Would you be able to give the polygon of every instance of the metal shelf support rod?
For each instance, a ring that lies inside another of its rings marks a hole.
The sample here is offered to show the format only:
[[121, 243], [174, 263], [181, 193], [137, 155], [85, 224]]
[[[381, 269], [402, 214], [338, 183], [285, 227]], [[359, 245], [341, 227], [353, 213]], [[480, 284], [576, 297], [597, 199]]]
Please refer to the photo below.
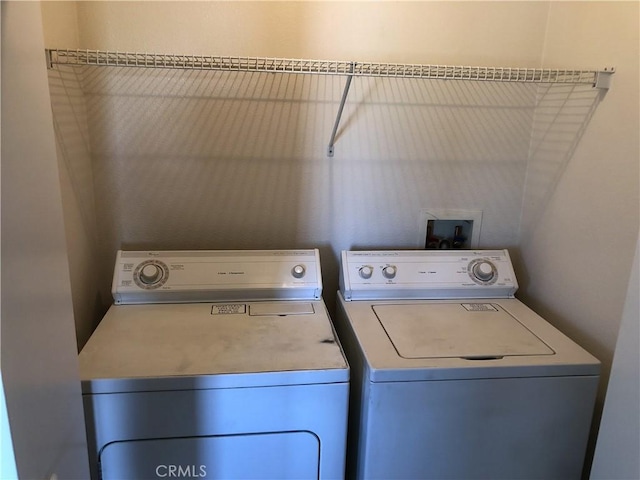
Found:
[[355, 62], [350, 63], [350, 73], [352, 74], [348, 75], [336, 118], [331, 136], [327, 150], [327, 157], [334, 157], [334, 144], [342, 114], [346, 101], [352, 80], [355, 67]]

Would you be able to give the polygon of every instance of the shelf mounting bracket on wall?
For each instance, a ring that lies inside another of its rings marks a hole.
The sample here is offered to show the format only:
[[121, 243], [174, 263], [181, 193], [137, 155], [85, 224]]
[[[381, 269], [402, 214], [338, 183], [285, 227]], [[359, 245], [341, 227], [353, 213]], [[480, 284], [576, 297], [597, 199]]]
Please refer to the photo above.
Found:
[[336, 118], [327, 150], [327, 157], [334, 157], [334, 144], [345, 103], [347, 98], [355, 67], [355, 62], [351, 62], [350, 69], [350, 75], [348, 75]]
[[615, 67], [607, 68], [603, 70], [597, 71], [595, 77], [594, 83], [593, 87], [606, 90], [610, 89], [612, 82], [612, 77], [615, 72]]

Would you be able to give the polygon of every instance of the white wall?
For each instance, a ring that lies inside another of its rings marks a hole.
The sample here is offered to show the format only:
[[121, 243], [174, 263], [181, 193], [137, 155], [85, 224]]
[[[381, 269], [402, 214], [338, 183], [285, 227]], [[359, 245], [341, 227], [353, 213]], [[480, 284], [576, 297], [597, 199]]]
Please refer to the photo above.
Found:
[[640, 302], [637, 295], [640, 290], [640, 237], [639, 237], [634, 260], [631, 280], [629, 285], [622, 323], [616, 347], [611, 375], [602, 420], [602, 425], [598, 436], [591, 478], [606, 480], [622, 480], [640, 478], [640, 395]]
[[1, 274], [2, 384], [18, 478], [45, 479], [56, 473], [60, 479], [88, 479], [88, 463], [74, 330], [67, 250], [64, 237], [62, 209], [49, 94], [43, 52], [42, 20], [39, 2], [2, 2], [2, 78], [1, 253], [2, 269]]
[[[598, 67], [616, 66], [612, 88], [597, 106], [570, 157], [566, 158], [553, 152], [542, 155], [532, 154], [523, 214], [520, 276], [523, 298], [542, 315], [586, 348], [603, 362], [603, 380], [599, 398], [601, 405], [616, 343], [638, 231], [640, 167], [639, 82], [640, 40], [638, 30], [639, 2], [551, 2], [543, 59], [546, 65], [557, 68], [569, 59], [576, 64]], [[561, 175], [546, 184], [552, 186], [545, 191], [535, 186], [545, 165], [561, 164]], [[571, 129], [571, 116], [567, 115], [567, 125]], [[546, 142], [551, 145], [557, 136]]]
[[539, 64], [548, 7], [543, 3], [535, 2], [495, 4], [491, 2], [262, 2], [136, 1], [130, 2], [80, 2], [78, 10], [80, 41], [83, 47], [125, 51], [262, 56], [426, 63], [492, 64], [496, 62], [514, 66], [529, 66]]
[[[557, 68], [565, 58], [572, 58], [575, 63], [617, 67], [612, 87], [598, 106], [571, 158], [566, 159], [562, 174], [554, 188], [547, 193], [543, 206], [531, 222], [523, 226], [522, 252], [526, 269], [526, 289], [529, 298], [558, 320], [558, 324], [587, 342], [595, 354], [609, 361], [614, 348], [629, 276], [639, 221], [639, 147], [640, 143], [639, 106], [639, 73], [640, 43], [638, 29], [639, 6], [637, 2], [552, 3], [545, 52], [544, 63]], [[528, 196], [525, 200], [524, 215], [532, 209]]]
[[[110, 269], [104, 269], [104, 263], [99, 261], [100, 256], [95, 209], [93, 169], [91, 162], [90, 142], [85, 101], [77, 70], [49, 69], [48, 73], [50, 90], [54, 112], [54, 126], [64, 215], [72, 294], [78, 349], [82, 347], [92, 333], [110, 301], [110, 293], [103, 279], [110, 275]], [[76, 2], [42, 2], [43, 18], [47, 19], [45, 33], [45, 44], [49, 47], [63, 46], [67, 48], [79, 48], [79, 39]]]
[[[516, 259], [522, 298], [603, 361], [603, 394], [617, 336], [638, 227], [638, 2], [83, 2], [76, 5], [78, 44], [84, 48], [126, 51], [263, 56], [453, 64], [595, 68], [616, 66], [612, 89], [602, 99], [595, 89], [463, 82], [357, 79], [353, 83], [332, 160], [324, 155], [344, 83], [344, 78], [123, 69], [59, 70], [52, 100], [61, 144], [73, 145], [86, 118], [89, 142], [78, 162], [65, 160], [71, 180], [92, 176], [92, 193], [95, 203], [96, 250], [77, 261], [87, 273], [98, 262], [101, 281], [93, 297], [108, 301], [109, 274], [116, 248], [279, 248], [317, 246], [321, 247], [326, 299], [332, 309], [337, 279], [338, 251], [347, 247], [416, 247], [420, 212], [432, 208], [481, 209], [484, 213], [480, 247], [510, 247]], [[47, 46], [66, 47], [59, 25], [45, 12]], [[82, 107], [64, 110], [71, 104], [64, 88], [82, 89]], [[91, 231], [91, 208], [80, 201], [80, 224]], [[93, 319], [81, 318], [82, 330], [90, 332]]]
[[[326, 297], [331, 309], [337, 285], [337, 258], [340, 249], [363, 247], [417, 247], [422, 211], [439, 207], [483, 210], [481, 246], [516, 246], [531, 127], [537, 90], [534, 85], [506, 85], [379, 79], [354, 79], [332, 160], [325, 155], [345, 79], [338, 77], [109, 69], [57, 70], [51, 83], [59, 144], [70, 145], [83, 136], [75, 126], [88, 122], [99, 248], [100, 272], [110, 272], [116, 248], [282, 248], [319, 246], [322, 250]], [[78, 36], [81, 47], [115, 50], [443, 63], [525, 66], [539, 65], [548, 6], [543, 3], [512, 4], [508, 3], [226, 2], [86, 2], [77, 4]], [[60, 16], [48, 19], [45, 11], [47, 46], [64, 47]], [[67, 92], [81, 84], [86, 108], [71, 108]], [[90, 177], [83, 165], [74, 178], [72, 155], [62, 152], [72, 180]], [[109, 275], [104, 273], [98, 297], [108, 297]]]

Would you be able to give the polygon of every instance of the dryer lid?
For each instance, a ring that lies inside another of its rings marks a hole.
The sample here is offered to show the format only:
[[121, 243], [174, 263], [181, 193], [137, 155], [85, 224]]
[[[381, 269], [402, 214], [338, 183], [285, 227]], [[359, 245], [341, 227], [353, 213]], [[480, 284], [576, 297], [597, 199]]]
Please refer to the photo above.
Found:
[[492, 358], [501, 358], [507, 356], [553, 355], [554, 351], [515, 318], [497, 304], [485, 302], [475, 303], [469, 301], [460, 303], [381, 304], [372, 306], [374, 312], [400, 357], [410, 359], [446, 358], [483, 359]]
[[104, 393], [221, 388], [238, 388], [283, 385], [341, 383], [349, 381], [349, 368], [323, 302], [288, 301], [272, 302], [113, 305], [79, 354], [79, 370], [84, 393]]

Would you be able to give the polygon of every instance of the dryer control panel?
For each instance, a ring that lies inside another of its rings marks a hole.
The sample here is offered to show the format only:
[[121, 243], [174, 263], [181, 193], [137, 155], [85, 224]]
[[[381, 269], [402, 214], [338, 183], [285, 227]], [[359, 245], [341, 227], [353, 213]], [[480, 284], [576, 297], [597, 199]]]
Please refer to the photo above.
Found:
[[513, 297], [518, 287], [511, 261], [507, 250], [414, 250], [400, 250], [398, 251], [343, 251], [340, 284], [340, 288], [345, 300], [364, 299], [406, 299], [501, 298]]
[[264, 300], [281, 299], [316, 300], [321, 298], [322, 285], [319, 253], [317, 249], [305, 250], [256, 250], [150, 251], [118, 251], [112, 285], [112, 293], [116, 304], [197, 302], [235, 300]]

